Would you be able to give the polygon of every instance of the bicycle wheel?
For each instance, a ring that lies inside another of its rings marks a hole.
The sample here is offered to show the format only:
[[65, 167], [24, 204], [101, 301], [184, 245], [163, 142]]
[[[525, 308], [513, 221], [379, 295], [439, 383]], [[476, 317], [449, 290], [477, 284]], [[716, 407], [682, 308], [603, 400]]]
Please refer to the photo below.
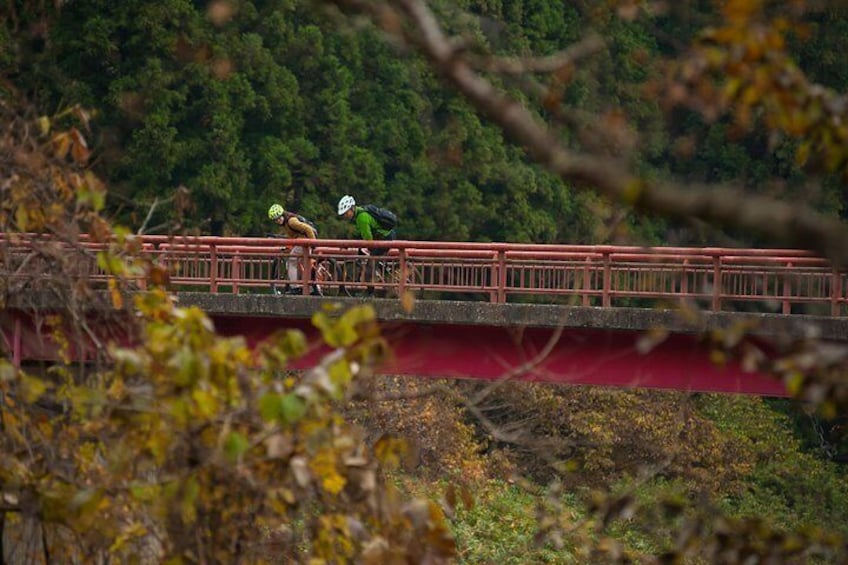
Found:
[[351, 296], [350, 292], [344, 284], [346, 274], [344, 265], [333, 258], [328, 258], [319, 260], [315, 268], [315, 277], [316, 283], [320, 285], [324, 296]]
[[[415, 292], [414, 286], [417, 278], [416, 275], [417, 272], [416, 267], [413, 263], [407, 261], [406, 266], [406, 275], [404, 283], [405, 291], [413, 293]], [[401, 274], [399, 265], [391, 270], [390, 276], [391, 286], [387, 294], [393, 297], [399, 297], [400, 292]]]
[[277, 255], [272, 259], [269, 270], [269, 287], [272, 294], [282, 294], [288, 285], [287, 283], [285, 258], [279, 255]]
[[315, 263], [313, 275], [314, 281], [320, 288], [323, 295], [333, 295], [337, 288], [333, 283], [334, 279], [332, 265], [328, 265], [333, 259], [320, 259]]

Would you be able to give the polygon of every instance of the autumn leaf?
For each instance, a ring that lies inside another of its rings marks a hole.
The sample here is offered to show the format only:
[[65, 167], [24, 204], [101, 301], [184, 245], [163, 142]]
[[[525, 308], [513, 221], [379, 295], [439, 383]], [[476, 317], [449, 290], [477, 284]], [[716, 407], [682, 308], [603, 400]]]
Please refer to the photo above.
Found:
[[344, 487], [346, 483], [346, 479], [339, 473], [336, 464], [336, 458], [334, 452], [328, 448], [324, 448], [314, 455], [309, 464], [310, 469], [319, 480], [323, 489], [332, 494], [338, 494]]
[[123, 297], [119, 288], [118, 287], [118, 282], [116, 278], [110, 277], [108, 280], [108, 287], [112, 303], [114, 309], [118, 310], [123, 308]]
[[408, 450], [406, 442], [401, 439], [388, 436], [384, 436], [378, 440], [374, 446], [375, 457], [388, 469], [397, 469], [406, 455]]
[[285, 423], [292, 424], [296, 423], [303, 417], [306, 412], [307, 408], [306, 402], [301, 397], [294, 393], [290, 393], [283, 396], [281, 400], [280, 409], [280, 415]]
[[71, 153], [73, 160], [78, 164], [82, 165], [87, 162], [90, 154], [85, 137], [75, 128], [73, 128], [68, 132], [72, 140]]
[[22, 398], [26, 403], [31, 404], [35, 402], [47, 391], [48, 387], [47, 383], [40, 379], [26, 374], [22, 372], [20, 375], [21, 390]]
[[53, 148], [55, 156], [60, 159], [64, 159], [70, 149], [71, 139], [67, 132], [63, 132], [55, 135], [52, 140]]
[[241, 433], [233, 430], [227, 437], [224, 443], [224, 452], [229, 460], [232, 462], [238, 461], [245, 452], [249, 449], [250, 445], [249, 440]]

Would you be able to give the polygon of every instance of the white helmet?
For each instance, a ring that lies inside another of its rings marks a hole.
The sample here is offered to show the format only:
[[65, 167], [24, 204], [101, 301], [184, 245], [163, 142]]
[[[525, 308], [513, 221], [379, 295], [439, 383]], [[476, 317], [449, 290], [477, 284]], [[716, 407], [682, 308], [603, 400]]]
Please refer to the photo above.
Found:
[[353, 208], [356, 204], [355, 199], [349, 195], [344, 195], [340, 200], [338, 204], [338, 215], [343, 215], [349, 210]]

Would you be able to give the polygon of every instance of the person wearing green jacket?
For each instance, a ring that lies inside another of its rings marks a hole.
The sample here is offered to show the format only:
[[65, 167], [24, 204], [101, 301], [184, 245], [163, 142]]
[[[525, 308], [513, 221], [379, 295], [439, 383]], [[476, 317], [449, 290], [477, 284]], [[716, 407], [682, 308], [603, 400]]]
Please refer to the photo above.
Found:
[[[362, 207], [357, 205], [353, 196], [345, 195], [340, 200], [338, 204], [338, 214], [347, 220], [354, 220], [356, 227], [361, 239], [369, 241], [376, 240], [395, 240], [397, 219], [393, 212], [371, 205]], [[389, 248], [371, 249], [371, 254], [377, 256], [386, 254]]]
[[[357, 206], [354, 197], [350, 195], [343, 195], [338, 204], [338, 215], [347, 220], [353, 220], [361, 239], [368, 241], [380, 240], [389, 241], [396, 239], [397, 216], [391, 211], [373, 205]], [[381, 256], [388, 253], [389, 248], [360, 249], [360, 253], [366, 255]], [[367, 261], [365, 267], [365, 276], [367, 281], [372, 281], [374, 276], [373, 269], [374, 265], [372, 261]], [[368, 295], [374, 295], [373, 287], [368, 287]]]

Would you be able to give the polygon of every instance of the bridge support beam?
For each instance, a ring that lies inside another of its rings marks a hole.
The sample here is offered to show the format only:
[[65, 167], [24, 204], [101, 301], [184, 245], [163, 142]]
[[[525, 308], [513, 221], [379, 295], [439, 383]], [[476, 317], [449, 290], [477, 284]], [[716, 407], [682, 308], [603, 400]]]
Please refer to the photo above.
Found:
[[[697, 392], [718, 392], [778, 396], [787, 396], [783, 384], [766, 375], [747, 373], [735, 362], [719, 368], [710, 361], [710, 349], [670, 311], [558, 307], [533, 305], [442, 302], [420, 303], [412, 313], [402, 311], [397, 301], [376, 301], [375, 307], [392, 350], [392, 358], [378, 370], [386, 374], [493, 380], [506, 378], [553, 383], [667, 389]], [[282, 300], [273, 296], [183, 295], [180, 303], [200, 305], [209, 313], [222, 335], [243, 335], [254, 346], [278, 329], [299, 328], [317, 345], [322, 340], [309, 319], [325, 300], [305, 297]], [[18, 310], [8, 309], [0, 314], [3, 347], [13, 362], [58, 359], [58, 349], [38, 320]], [[821, 319], [760, 315], [753, 319], [765, 335], [808, 335], [812, 326], [832, 340], [848, 341], [848, 323], [842, 318]], [[728, 313], [707, 315], [701, 330], [727, 328], [748, 318]], [[669, 335], [644, 354], [637, 345], [650, 328], [665, 328]], [[72, 359], [96, 359], [96, 352], [87, 344], [72, 350]], [[293, 368], [307, 368], [315, 364], [322, 350], [319, 346], [308, 358], [299, 360]], [[115, 332], [111, 337], [125, 343], [128, 336]]]
[[[385, 322], [382, 331], [391, 346], [392, 357], [379, 369], [379, 373], [439, 378], [469, 378], [493, 381], [504, 378], [528, 381], [578, 385], [663, 389], [697, 392], [741, 393], [768, 396], [788, 396], [781, 382], [767, 375], [745, 372], [736, 362], [720, 367], [711, 362], [709, 348], [692, 335], [672, 334], [644, 355], [637, 350], [637, 343], [643, 332], [615, 330], [560, 328], [525, 328], [519, 329], [474, 325], [424, 324], [417, 322]], [[212, 319], [223, 334], [244, 335], [253, 346], [281, 327], [297, 328], [305, 332], [312, 343], [320, 343], [320, 336], [307, 320], [283, 320], [272, 318], [246, 318], [216, 315]], [[310, 368], [327, 349], [316, 347], [309, 356], [295, 362], [295, 368]]]

